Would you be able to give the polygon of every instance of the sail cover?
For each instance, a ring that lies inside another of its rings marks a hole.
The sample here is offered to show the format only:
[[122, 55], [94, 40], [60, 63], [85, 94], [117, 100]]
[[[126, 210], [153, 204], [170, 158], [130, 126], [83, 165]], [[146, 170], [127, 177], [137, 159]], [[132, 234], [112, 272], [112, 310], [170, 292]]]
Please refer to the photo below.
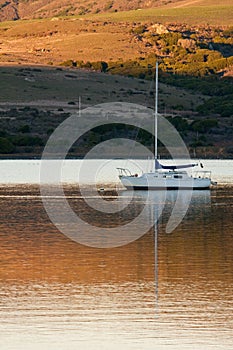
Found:
[[158, 169], [166, 169], [173, 170], [177, 169], [190, 168], [198, 165], [197, 163], [193, 164], [195, 163], [190, 164], [178, 165], [164, 165], [160, 164], [158, 160], [156, 158], [155, 161], [155, 168]]

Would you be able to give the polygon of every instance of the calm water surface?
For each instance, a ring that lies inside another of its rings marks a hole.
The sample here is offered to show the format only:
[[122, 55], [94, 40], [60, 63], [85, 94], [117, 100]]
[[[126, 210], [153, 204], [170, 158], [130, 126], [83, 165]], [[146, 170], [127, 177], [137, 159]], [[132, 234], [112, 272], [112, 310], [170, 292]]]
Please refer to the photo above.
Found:
[[[106, 349], [173, 349], [214, 349], [229, 350], [233, 348], [233, 229], [232, 221], [233, 207], [233, 188], [222, 188], [212, 191], [195, 192], [188, 212], [182, 223], [170, 234], [165, 233], [165, 228], [172, 204], [169, 198], [157, 228], [153, 228], [138, 240], [122, 247], [107, 249], [98, 249], [85, 246], [72, 241], [59, 232], [50, 222], [42, 204], [37, 186], [1, 186], [0, 194], [0, 349], [28, 349], [89, 349], [93, 350]], [[77, 209], [83, 206], [82, 199], [76, 194], [73, 187], [67, 187], [66, 192], [69, 197], [70, 205]], [[135, 213], [143, 202], [144, 194], [139, 192], [133, 202], [131, 208]], [[151, 211], [156, 210], [157, 203], [156, 192], [151, 201]], [[104, 225], [112, 225], [117, 218], [113, 216], [108, 216]], [[60, 200], [55, 197], [50, 199], [56, 205]], [[119, 200], [125, 200], [122, 191], [119, 195]], [[157, 235], [157, 250], [155, 239]]]

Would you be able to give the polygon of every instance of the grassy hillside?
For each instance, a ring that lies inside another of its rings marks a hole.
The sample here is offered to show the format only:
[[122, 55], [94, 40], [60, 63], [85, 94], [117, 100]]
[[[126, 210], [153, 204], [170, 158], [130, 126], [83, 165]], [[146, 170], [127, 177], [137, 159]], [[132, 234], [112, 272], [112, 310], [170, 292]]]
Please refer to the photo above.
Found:
[[134, 27], [144, 23], [148, 24], [161, 23], [167, 26], [170, 25], [185, 24], [190, 27], [192, 31], [198, 32], [199, 27], [206, 28], [210, 26], [225, 28], [229, 27], [233, 22], [233, 5], [224, 5], [223, 1], [221, 5], [211, 6], [181, 7], [175, 8], [159, 8], [155, 9], [131, 11], [93, 15], [64, 17], [54, 17], [50, 19], [30, 20], [4, 22], [0, 23], [0, 62], [5, 63], [29, 64], [33, 63], [44, 64], [52, 63], [57, 64], [63, 61], [70, 59], [89, 61], [103, 60], [108, 61], [121, 59], [125, 60], [146, 55], [152, 51], [149, 46], [144, 46], [145, 43], [135, 39], [131, 32]]
[[29, 18], [42, 18], [66, 15], [84, 15], [92, 13], [124, 11], [135, 9], [163, 6], [169, 3], [175, 4], [181, 2], [178, 0], [174, 0], [170, 1], [164, 0], [130, 0], [132, 1], [124, 0], [101, 0], [97, 1], [87, 0], [49, 0], [51, 1], [43, 0], [17, 0], [19, 1], [11, 0], [6, 1], [4, 0], [0, 0], [0, 20], [13, 20]]
[[225, 26], [232, 25], [233, 21], [233, 3], [226, 5], [222, 4], [216, 5], [208, 5], [195, 6], [163, 8], [153, 8], [149, 10], [147, 9], [135, 10], [116, 13], [107, 13], [101, 14], [102, 18], [108, 19], [114, 21], [156, 21], [163, 24], [172, 23], [186, 23], [192, 25], [218, 25]]
[[[51, 1], [43, 0], [0, 0], [0, 21], [36, 18], [47, 18], [57, 16], [69, 16], [86, 15], [98, 13], [112, 13], [132, 10], [136, 10], [158, 8], [162, 8], [166, 9], [173, 8], [183, 8], [196, 7], [209, 6], [211, 7], [220, 5], [218, 0], [139, 0], [101, 0], [97, 1], [89, 0], [49, 0]], [[221, 0], [221, 6], [232, 6], [232, 0]], [[148, 18], [148, 14], [144, 16]]]
[[[233, 157], [232, 141], [233, 129], [233, 31], [232, 22], [233, 6], [232, 1], [224, 0], [220, 5], [214, 0], [172, 1], [160, 3], [163, 7], [116, 12], [112, 5], [97, 14], [87, 12], [81, 15], [66, 16], [69, 12], [51, 13], [48, 9], [54, 10], [54, 4], [67, 5], [66, 1], [25, 1], [17, 1], [22, 7], [28, 5], [28, 17], [37, 16], [39, 10], [29, 6], [39, 6], [44, 11], [42, 17], [50, 14], [51, 18], [32, 19], [1, 22], [0, 27], [0, 153], [39, 155], [50, 133], [72, 111], [78, 108], [78, 96], [82, 96], [83, 106], [110, 101], [135, 102], [153, 107], [154, 95], [149, 93], [154, 73], [155, 62], [159, 60], [160, 76], [160, 109], [180, 131], [191, 151], [199, 156], [212, 157]], [[92, 134], [89, 141], [98, 140], [100, 135]], [[136, 2], [128, 2], [135, 8]], [[80, 151], [76, 146], [74, 154]], [[120, 5], [126, 2], [113, 3]], [[121, 129], [119, 133], [123, 136]]]

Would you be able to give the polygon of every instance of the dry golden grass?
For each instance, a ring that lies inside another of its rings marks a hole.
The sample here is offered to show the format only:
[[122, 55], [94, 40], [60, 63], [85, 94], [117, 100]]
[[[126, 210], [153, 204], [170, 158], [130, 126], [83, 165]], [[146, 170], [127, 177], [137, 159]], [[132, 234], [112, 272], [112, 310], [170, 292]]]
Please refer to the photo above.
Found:
[[232, 5], [232, 0], [220, 0], [222, 1], [216, 0], [179, 0], [176, 2], [171, 2], [166, 6], [171, 7], [184, 7], [203, 6], [213, 6], [217, 5], [226, 6]]
[[[221, 5], [217, 6], [192, 7], [155, 9], [96, 15], [90, 15], [82, 17], [66, 17], [35, 20], [4, 22], [0, 24], [0, 63], [32, 64], [33, 63], [46, 65], [52, 62], [56, 65], [68, 59], [90, 61], [106, 60], [105, 61], [117, 60], [121, 58], [124, 60], [141, 56], [145, 56], [149, 50], [138, 41], [133, 40], [133, 37], [130, 31], [134, 23], [148, 22], [153, 23], [187, 23], [191, 25], [206, 24], [206, 23], [226, 26], [232, 24], [233, 10], [233, 6], [225, 6]], [[183, 1], [178, 4], [185, 3], [194, 5], [193, 1], [191, 2]], [[198, 5], [204, 5], [203, 1], [198, 1]], [[225, 0], [227, 5], [230, 0]]]
[[124, 21], [132, 22], [139, 21], [149, 21], [158, 22], [163, 24], [174, 23], [184, 23], [197, 26], [202, 25], [208, 24], [214, 26], [231, 26], [233, 22], [233, 4], [226, 5], [221, 3], [217, 5], [212, 5], [206, 6], [202, 4], [196, 7], [194, 3], [189, 3], [190, 6], [169, 7], [146, 9], [137, 10], [121, 12], [117, 13], [106, 13], [99, 15], [103, 19], [110, 20], [115, 22]]
[[88, 20], [70, 19], [57, 20], [23, 21], [1, 24], [0, 29], [1, 36], [0, 49], [0, 62], [31, 63], [48, 64], [49, 61], [58, 64], [68, 59], [83, 60], [85, 61], [108, 60], [121, 58], [126, 59], [133, 58], [141, 54], [141, 48], [137, 43], [131, 41], [132, 36], [129, 34], [130, 28], [126, 25], [118, 25], [111, 23], [105, 25], [101, 22], [95, 22]]
[[[1, 9], [0, 14], [0, 20], [12, 19], [17, 18], [23, 19], [38, 18], [46, 18], [54, 16], [69, 15], [74, 15], [90, 13], [121, 11], [125, 11], [140, 8], [147, 8], [163, 6], [167, 4], [167, 0], [127, 0], [100, 0], [96, 1], [88, 0], [49, 0], [51, 1], [43, 0], [26, 0], [10, 1], [0, 0], [0, 5]], [[175, 4], [181, 0], [170, 0], [169, 3]]]

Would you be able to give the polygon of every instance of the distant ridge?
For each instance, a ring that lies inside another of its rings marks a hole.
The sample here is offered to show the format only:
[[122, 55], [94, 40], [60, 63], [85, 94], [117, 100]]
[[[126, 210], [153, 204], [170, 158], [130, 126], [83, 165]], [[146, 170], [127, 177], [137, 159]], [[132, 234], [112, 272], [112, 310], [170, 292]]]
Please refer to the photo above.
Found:
[[99, 1], [91, 0], [0, 0], [0, 21], [37, 18], [45, 18], [59, 16], [85, 15], [86, 14], [108, 12], [116, 12], [137, 9], [142, 9], [160, 7], [173, 7], [177, 8], [181, 7], [204, 6], [213, 6], [217, 5], [221, 6], [226, 5], [233, 5], [233, 0], [209, 0], [129, 0], [97, 0]]

